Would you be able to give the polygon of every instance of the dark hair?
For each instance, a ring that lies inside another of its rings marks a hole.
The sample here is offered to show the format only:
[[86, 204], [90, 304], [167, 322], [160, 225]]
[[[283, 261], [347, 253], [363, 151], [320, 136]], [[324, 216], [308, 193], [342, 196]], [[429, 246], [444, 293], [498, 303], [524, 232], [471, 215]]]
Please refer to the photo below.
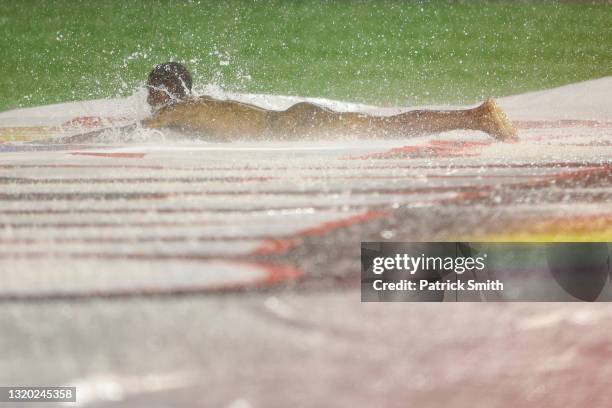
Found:
[[178, 99], [183, 99], [191, 92], [192, 84], [192, 79], [191, 75], [185, 66], [179, 63], [173, 62], [166, 62], [155, 66], [148, 76], [147, 87], [165, 87], [166, 91]]

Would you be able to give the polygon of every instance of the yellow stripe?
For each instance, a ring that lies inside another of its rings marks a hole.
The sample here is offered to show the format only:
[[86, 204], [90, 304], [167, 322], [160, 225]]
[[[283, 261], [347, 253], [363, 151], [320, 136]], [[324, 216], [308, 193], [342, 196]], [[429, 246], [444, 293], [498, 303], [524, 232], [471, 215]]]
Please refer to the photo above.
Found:
[[58, 130], [46, 127], [26, 127], [22, 128], [0, 128], [0, 142], [13, 142], [11, 141], [23, 142], [47, 139], [58, 134]]
[[612, 242], [612, 217], [608, 214], [602, 214], [597, 216], [588, 216], [572, 218], [551, 220], [540, 220], [535, 222], [525, 223], [514, 225], [504, 231], [474, 235], [462, 236], [460, 241], [466, 241], [473, 242], [477, 241], [484, 242]]
[[39, 140], [46, 139], [50, 137], [49, 135], [42, 135], [22, 134], [15, 133], [11, 134], [0, 134], [0, 142], [23, 142]]

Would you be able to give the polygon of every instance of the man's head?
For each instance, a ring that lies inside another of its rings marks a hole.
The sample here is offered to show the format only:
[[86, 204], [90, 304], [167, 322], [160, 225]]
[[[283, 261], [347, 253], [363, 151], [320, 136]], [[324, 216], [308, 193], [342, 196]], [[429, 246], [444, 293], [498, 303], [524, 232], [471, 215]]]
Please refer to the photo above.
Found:
[[169, 62], [156, 65], [149, 75], [147, 82], [148, 96], [147, 101], [151, 107], [155, 110], [179, 100], [183, 100], [191, 93], [192, 83], [192, 77], [186, 68], [182, 64], [174, 62]]

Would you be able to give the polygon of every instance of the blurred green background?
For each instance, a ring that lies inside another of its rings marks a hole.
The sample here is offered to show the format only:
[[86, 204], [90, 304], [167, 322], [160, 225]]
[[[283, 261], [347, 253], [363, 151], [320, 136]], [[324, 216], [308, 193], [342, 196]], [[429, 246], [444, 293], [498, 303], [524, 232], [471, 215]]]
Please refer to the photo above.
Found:
[[0, 0], [0, 58], [2, 65], [0, 80], [0, 110], [18, 107], [131, 94], [140, 85], [154, 64], [171, 60], [186, 62], [199, 84], [215, 83], [230, 91], [300, 95], [331, 98], [385, 105], [405, 105], [429, 103], [471, 103], [490, 95], [498, 96], [551, 87], [612, 74], [612, 7], [609, 3], [525, 1], [520, 2], [446, 1], [411, 2], [401, 1], [153, 1]]

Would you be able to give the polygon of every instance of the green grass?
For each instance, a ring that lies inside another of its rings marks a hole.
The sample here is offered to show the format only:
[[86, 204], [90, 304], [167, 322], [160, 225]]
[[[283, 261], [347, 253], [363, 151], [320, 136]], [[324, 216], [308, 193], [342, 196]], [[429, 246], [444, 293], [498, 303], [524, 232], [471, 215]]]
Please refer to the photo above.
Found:
[[0, 0], [0, 110], [17, 107], [130, 94], [140, 85], [154, 64], [170, 60], [185, 61], [200, 84], [214, 82], [234, 91], [316, 96], [379, 104], [454, 103], [473, 102], [489, 95], [498, 96], [545, 88], [612, 74], [612, 6], [601, 4], [534, 2], [486, 2], [322, 1], [125, 1], [121, 0], [89, 1], [28, 1]]

